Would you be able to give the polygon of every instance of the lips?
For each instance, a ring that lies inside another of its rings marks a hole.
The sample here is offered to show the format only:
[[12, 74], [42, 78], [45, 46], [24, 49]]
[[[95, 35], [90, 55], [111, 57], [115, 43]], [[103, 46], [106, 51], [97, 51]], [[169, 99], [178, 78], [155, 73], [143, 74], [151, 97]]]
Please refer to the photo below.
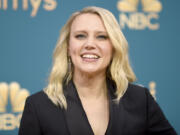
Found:
[[99, 55], [90, 53], [84, 53], [86, 54], [82, 54], [81, 57], [83, 60], [90, 62], [95, 60], [95, 61], [99, 59], [101, 57]]
[[83, 58], [94, 59], [98, 59], [99, 57], [99, 56], [92, 54], [85, 54], [80, 56]]

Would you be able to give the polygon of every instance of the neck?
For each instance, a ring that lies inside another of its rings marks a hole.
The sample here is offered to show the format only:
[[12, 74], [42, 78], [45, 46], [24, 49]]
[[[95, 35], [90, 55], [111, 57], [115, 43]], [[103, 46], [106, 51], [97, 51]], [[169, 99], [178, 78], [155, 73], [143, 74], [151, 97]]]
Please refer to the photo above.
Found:
[[106, 78], [105, 73], [100, 73], [93, 76], [91, 75], [79, 74], [75, 73], [73, 76], [73, 80], [77, 89], [77, 91], [79, 95], [81, 98], [92, 99], [107, 98], [107, 93], [106, 82]]

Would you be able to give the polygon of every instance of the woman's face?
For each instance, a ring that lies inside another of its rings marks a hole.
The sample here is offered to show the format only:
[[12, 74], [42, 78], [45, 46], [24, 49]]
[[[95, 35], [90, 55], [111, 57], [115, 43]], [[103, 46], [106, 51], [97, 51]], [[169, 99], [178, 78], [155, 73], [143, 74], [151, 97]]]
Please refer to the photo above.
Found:
[[110, 40], [107, 33], [104, 25], [101, 19], [98, 15], [89, 13], [85, 13], [76, 17], [73, 21], [71, 26], [69, 44], [68, 52], [72, 60], [72, 62], [74, 66], [74, 72], [77, 73], [79, 72], [84, 74], [85, 73], [91, 74], [91, 75], [99, 73], [106, 73], [107, 68], [110, 63], [112, 56], [112, 52], [113, 48]]

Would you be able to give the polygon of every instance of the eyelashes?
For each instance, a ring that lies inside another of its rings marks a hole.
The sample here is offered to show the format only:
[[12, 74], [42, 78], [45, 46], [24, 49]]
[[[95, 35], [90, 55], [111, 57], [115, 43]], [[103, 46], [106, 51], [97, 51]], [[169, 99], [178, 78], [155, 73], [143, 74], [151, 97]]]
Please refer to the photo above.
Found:
[[99, 39], [103, 39], [101, 40], [105, 39], [104, 40], [108, 39], [108, 36], [104, 35], [98, 35], [97, 38]]
[[[105, 40], [109, 38], [107, 35], [98, 35], [97, 34], [96, 39], [101, 40]], [[85, 34], [79, 34], [75, 35], [75, 38], [78, 39], [83, 39], [87, 38], [87, 35]]]
[[80, 39], [82, 39], [86, 37], [86, 35], [82, 34], [79, 34], [75, 35], [75, 38]]

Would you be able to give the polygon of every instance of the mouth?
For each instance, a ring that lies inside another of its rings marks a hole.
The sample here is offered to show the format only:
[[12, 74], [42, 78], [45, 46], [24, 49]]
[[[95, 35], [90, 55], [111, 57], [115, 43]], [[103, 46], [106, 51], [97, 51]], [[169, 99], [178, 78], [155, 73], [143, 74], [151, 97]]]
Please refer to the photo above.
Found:
[[96, 61], [101, 57], [99, 55], [93, 54], [83, 54], [81, 55], [80, 55], [83, 60], [88, 62], [92, 62]]
[[94, 59], [96, 59], [101, 58], [97, 55], [91, 54], [84, 54], [80, 56], [83, 58]]

